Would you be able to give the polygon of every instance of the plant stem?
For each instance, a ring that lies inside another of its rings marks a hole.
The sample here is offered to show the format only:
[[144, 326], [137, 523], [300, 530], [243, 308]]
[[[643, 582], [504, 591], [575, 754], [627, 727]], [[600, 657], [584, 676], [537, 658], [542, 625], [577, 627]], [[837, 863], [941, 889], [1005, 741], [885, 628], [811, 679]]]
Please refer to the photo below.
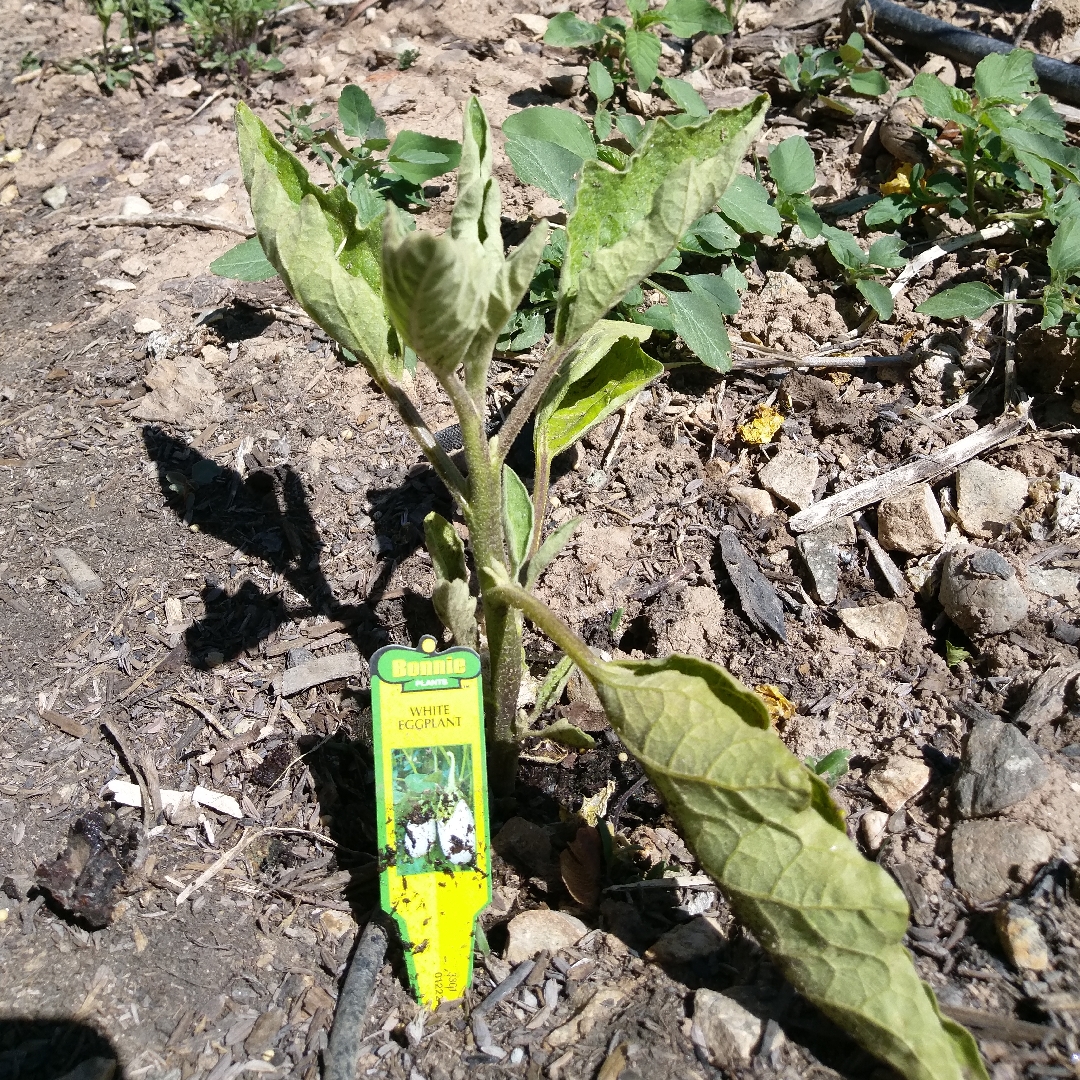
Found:
[[514, 441], [529, 418], [539, 405], [544, 394], [559, 372], [563, 361], [574, 344], [559, 347], [553, 343], [548, 354], [540, 365], [511, 410], [510, 414], [500, 430], [497, 439], [496, 460], [501, 463], [506, 457]]

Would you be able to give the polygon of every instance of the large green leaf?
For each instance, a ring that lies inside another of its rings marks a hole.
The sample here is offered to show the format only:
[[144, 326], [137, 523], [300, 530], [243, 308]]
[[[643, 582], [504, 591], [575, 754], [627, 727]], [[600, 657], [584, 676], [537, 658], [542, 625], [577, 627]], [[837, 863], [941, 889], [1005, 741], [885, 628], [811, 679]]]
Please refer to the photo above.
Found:
[[1017, 49], [1007, 54], [993, 53], [987, 55], [976, 66], [974, 74], [974, 91], [982, 109], [994, 104], [1018, 104], [1025, 100], [1026, 95], [1036, 93], [1038, 89], [1033, 66], [1033, 52]]
[[249, 282], [261, 282], [277, 276], [277, 270], [266, 258], [257, 235], [248, 239], [230, 249], [210, 263], [210, 270], [217, 276]]
[[733, 222], [742, 233], [759, 233], [766, 236], [776, 236], [783, 225], [778, 211], [770, 204], [768, 194], [762, 184], [753, 177], [741, 174], [734, 177], [727, 190], [719, 200], [719, 207], [722, 213]]
[[388, 154], [387, 165], [411, 184], [421, 185], [434, 178], [457, 168], [461, 154], [461, 144], [455, 140], [443, 139], [404, 129], [396, 136]]
[[763, 95], [744, 108], [718, 111], [697, 125], [675, 128], [662, 119], [650, 124], [639, 147], [623, 170], [615, 170], [597, 161], [585, 161], [574, 210], [567, 223], [567, 253], [561, 276], [555, 336], [561, 346], [574, 342], [629, 291], [669, 256], [687, 229], [712, 207], [727, 188], [741, 160], [762, 125], [769, 98]]
[[915, 312], [941, 318], [976, 318], [995, 305], [1004, 302], [1004, 297], [989, 286], [981, 282], [969, 282], [942, 291], [915, 307]]
[[625, 49], [627, 58], [633, 71], [638, 89], [647, 92], [656, 78], [661, 52], [661, 43], [658, 36], [648, 31], [629, 28], [625, 34]]
[[870, 304], [879, 318], [885, 320], [891, 318], [894, 308], [894, 298], [888, 288], [879, 281], [870, 278], [857, 280], [855, 284], [857, 289]]
[[864, 858], [846, 836], [842, 815], [832, 801], [825, 783], [795, 759], [772, 729], [764, 702], [719, 667], [690, 657], [672, 656], [658, 661], [590, 662], [582, 668], [595, 687], [616, 734], [642, 764], [704, 868], [715, 878], [740, 920], [748, 926], [795, 987], [871, 1051], [910, 1080], [987, 1080], [972, 1036], [939, 1015], [932, 993], [920, 980], [901, 940], [908, 926], [908, 908], [903, 895], [886, 871]]
[[424, 520], [425, 542], [432, 560], [436, 580], [432, 598], [436, 612], [443, 623], [451, 632], [458, 644], [472, 648], [477, 647], [478, 633], [475, 616], [476, 598], [470, 593], [464, 545], [451, 524], [437, 513], [431, 511]]
[[361, 229], [357, 226], [355, 208], [340, 185], [327, 193], [309, 180], [306, 169], [288, 152], [245, 104], [239, 103], [235, 114], [241, 165], [261, 246], [293, 297], [328, 334], [362, 358], [377, 379], [399, 375], [402, 362], [382, 305], [379, 257], [381, 222], [377, 219]]
[[603, 36], [603, 29], [580, 18], [572, 12], [565, 11], [556, 15], [549, 21], [543, 40], [545, 44], [558, 47], [583, 47], [600, 41]]
[[517, 176], [522, 182], [539, 187], [567, 207], [573, 204], [583, 158], [557, 144], [523, 136], [506, 139], [504, 148]]
[[1052, 273], [1052, 278], [1055, 283], [1061, 284], [1080, 271], [1080, 216], [1069, 214], [1061, 221], [1047, 250], [1047, 261]]
[[975, 123], [971, 113], [971, 102], [969, 96], [961, 89], [946, 85], [936, 75], [920, 72], [914, 79], [911, 89], [899, 95], [904, 96], [914, 95], [919, 98], [929, 115], [944, 120], [951, 120], [963, 126], [971, 126]]
[[[577, 114], [568, 110], [549, 106], [537, 106], [524, 109], [511, 115], [502, 125], [503, 132], [509, 139], [521, 136], [559, 145], [582, 159], [596, 157], [596, 146], [591, 132], [586, 122]], [[595, 65], [603, 71], [602, 65]]]
[[729, 33], [732, 29], [732, 24], [725, 14], [705, 0], [669, 0], [660, 13], [660, 18], [676, 37], [687, 39], [702, 33], [721, 35]]
[[706, 366], [724, 373], [731, 368], [730, 342], [725, 326], [723, 309], [711, 291], [701, 287], [692, 287], [688, 292], [669, 292], [667, 296], [673, 327], [686, 344]]
[[804, 136], [795, 135], [784, 140], [775, 147], [769, 155], [769, 171], [779, 191], [788, 195], [803, 194], [816, 184], [816, 170], [813, 152]]

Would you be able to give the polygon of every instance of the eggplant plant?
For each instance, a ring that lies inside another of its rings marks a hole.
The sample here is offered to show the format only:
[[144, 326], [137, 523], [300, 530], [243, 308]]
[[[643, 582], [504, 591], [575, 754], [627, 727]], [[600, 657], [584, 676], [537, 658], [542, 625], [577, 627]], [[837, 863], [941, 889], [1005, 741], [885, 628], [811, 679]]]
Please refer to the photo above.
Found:
[[[361, 226], [343, 189], [325, 193], [244, 104], [237, 111], [240, 156], [260, 244], [292, 294], [319, 326], [361, 359], [451, 493], [464, 520], [481, 595], [473, 596], [465, 547], [451, 523], [432, 513], [424, 525], [436, 579], [432, 601], [457, 643], [479, 648], [484, 658], [490, 776], [511, 789], [516, 764], [524, 618], [553, 640], [594, 685], [612, 726], [663, 795], [702, 865], [797, 989], [909, 1080], [987, 1080], [971, 1035], [941, 1015], [901, 943], [908, 921], [908, 905], [894, 881], [850, 842], [826, 781], [791, 754], [774, 731], [764, 702], [718, 666], [690, 657], [604, 662], [536, 595], [534, 586], [574, 530], [572, 521], [544, 535], [551, 459], [645, 387], [662, 369], [640, 349], [651, 327], [605, 319], [608, 312], [670, 257], [682, 236], [723, 197], [764, 120], [767, 96], [748, 104], [677, 128], [662, 119], [650, 123], [633, 155], [620, 167], [586, 159], [567, 225], [551, 345], [499, 430], [490, 433], [487, 411], [489, 365], [500, 334], [530, 285], [549, 236], [543, 223], [507, 256], [500, 231], [501, 204], [487, 119], [475, 98], [465, 104], [457, 199], [446, 234], [407, 230], [395, 205]], [[465, 472], [436, 440], [401, 379], [406, 346], [431, 370], [459, 417]], [[468, 847], [468, 822], [452, 823], [459, 801], [451, 790], [446, 809], [417, 812], [416, 822], [436, 820], [436, 835], [454, 854]], [[531, 491], [506, 463], [507, 452], [530, 418], [535, 418], [535, 473]], [[417, 850], [434, 848], [429, 824], [410, 837]]]

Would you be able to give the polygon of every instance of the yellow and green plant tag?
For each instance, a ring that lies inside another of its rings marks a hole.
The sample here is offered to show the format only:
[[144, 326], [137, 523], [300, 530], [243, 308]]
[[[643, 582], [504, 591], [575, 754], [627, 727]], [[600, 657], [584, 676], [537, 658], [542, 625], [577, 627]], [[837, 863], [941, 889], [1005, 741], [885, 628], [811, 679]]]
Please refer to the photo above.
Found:
[[373, 721], [382, 905], [399, 927], [409, 976], [418, 1002], [429, 1008], [461, 996], [471, 981], [475, 919], [491, 898], [484, 728], [480, 659], [474, 650], [458, 647], [437, 654], [435, 638], [424, 636], [418, 650], [394, 645], [379, 650], [371, 659]]

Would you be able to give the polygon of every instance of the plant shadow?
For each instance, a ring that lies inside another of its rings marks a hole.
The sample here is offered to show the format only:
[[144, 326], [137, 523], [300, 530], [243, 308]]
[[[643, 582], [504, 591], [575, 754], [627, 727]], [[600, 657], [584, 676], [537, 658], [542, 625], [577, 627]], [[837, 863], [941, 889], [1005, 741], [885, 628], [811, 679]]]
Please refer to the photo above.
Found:
[[63, 1018], [38, 1018], [8, 1017], [0, 1020], [0, 1076], [8, 1080], [61, 1080], [65, 1077], [77, 1075], [92, 1080], [123, 1080], [124, 1074], [117, 1051], [106, 1037], [89, 1025]]

